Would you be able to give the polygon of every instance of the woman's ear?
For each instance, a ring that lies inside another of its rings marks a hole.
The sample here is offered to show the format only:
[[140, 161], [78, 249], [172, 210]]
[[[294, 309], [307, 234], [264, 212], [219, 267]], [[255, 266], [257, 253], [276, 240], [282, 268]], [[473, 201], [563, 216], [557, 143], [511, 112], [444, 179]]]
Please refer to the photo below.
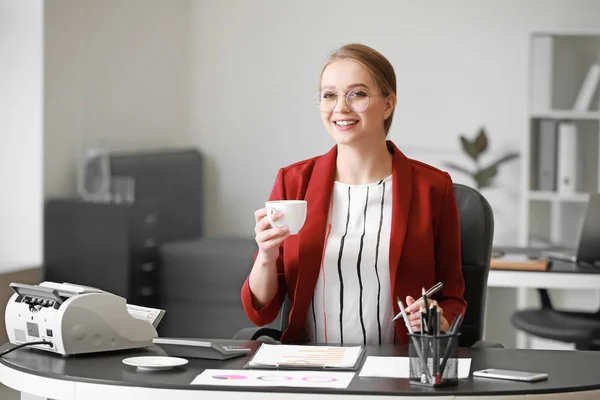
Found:
[[392, 93], [387, 96], [386, 99], [384, 113], [384, 119], [387, 119], [392, 113], [396, 105], [397, 100], [396, 95]]

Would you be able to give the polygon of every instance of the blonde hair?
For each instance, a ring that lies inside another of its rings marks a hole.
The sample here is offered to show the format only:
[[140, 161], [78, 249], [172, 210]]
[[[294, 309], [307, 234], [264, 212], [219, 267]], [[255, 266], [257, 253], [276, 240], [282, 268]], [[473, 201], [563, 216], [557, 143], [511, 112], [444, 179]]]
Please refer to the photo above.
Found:
[[[344, 59], [350, 59], [358, 62], [365, 66], [371, 73], [374, 78], [377, 85], [382, 92], [384, 96], [392, 94], [396, 95], [396, 76], [392, 64], [380, 53], [368, 46], [361, 44], [348, 44], [334, 51], [329, 57], [321, 69], [320, 81], [326, 68], [333, 61]], [[384, 122], [385, 135], [388, 135], [392, 122], [395, 109]]]

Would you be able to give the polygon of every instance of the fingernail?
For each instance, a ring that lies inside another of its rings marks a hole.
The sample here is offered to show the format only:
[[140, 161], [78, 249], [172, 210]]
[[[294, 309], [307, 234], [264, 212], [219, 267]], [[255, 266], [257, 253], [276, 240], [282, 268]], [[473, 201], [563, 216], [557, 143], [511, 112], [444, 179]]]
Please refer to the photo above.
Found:
[[290, 229], [286, 226], [280, 228], [281, 230], [281, 232], [286, 232]]

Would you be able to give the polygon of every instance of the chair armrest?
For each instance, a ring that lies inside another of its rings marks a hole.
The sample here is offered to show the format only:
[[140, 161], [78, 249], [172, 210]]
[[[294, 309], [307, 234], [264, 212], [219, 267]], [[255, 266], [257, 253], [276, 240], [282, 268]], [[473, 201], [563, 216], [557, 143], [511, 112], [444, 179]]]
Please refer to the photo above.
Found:
[[500, 343], [484, 340], [480, 340], [475, 343], [470, 347], [475, 348], [504, 348], [504, 346]]
[[264, 327], [249, 327], [241, 330], [234, 336], [233, 340], [256, 340], [268, 342], [276, 342], [280, 341], [281, 337], [281, 331], [272, 328]]

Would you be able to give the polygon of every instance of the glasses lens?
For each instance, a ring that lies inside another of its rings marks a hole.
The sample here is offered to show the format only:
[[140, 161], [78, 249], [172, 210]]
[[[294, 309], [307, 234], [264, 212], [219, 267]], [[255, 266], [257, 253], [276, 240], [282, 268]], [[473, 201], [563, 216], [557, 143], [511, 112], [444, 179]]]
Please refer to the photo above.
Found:
[[358, 113], [363, 112], [368, 108], [369, 104], [369, 95], [364, 91], [352, 91], [347, 94], [347, 98], [349, 107], [353, 110]]
[[[315, 96], [315, 100], [320, 109], [321, 112], [330, 112], [334, 110], [338, 103], [339, 94], [329, 90], [321, 90]], [[352, 91], [347, 93], [346, 100], [349, 107], [356, 112], [363, 112], [369, 107], [369, 95], [364, 91]]]
[[319, 104], [320, 111], [325, 112], [329, 112], [333, 111], [337, 103], [337, 94], [334, 92], [326, 90], [322, 90], [317, 93], [316, 97], [318, 106]]

